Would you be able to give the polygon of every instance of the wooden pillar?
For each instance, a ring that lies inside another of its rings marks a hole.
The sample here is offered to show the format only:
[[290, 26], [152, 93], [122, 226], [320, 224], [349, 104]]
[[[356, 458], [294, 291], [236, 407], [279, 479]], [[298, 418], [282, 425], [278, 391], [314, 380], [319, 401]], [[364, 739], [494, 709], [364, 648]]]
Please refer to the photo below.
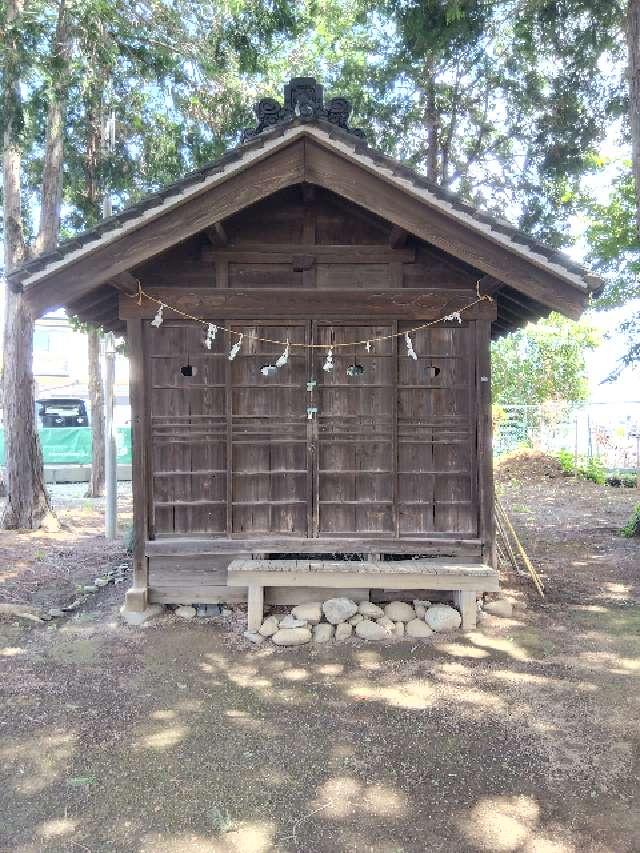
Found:
[[476, 626], [477, 611], [476, 608], [476, 592], [472, 590], [456, 590], [454, 593], [454, 600], [461, 614], [462, 620], [462, 630], [473, 630]]
[[487, 320], [476, 320], [476, 377], [477, 399], [477, 443], [479, 510], [479, 534], [482, 544], [483, 561], [494, 568], [497, 566], [494, 507], [494, 491], [492, 453], [491, 370], [490, 342], [491, 338], [491, 322]]
[[264, 605], [264, 586], [253, 583], [248, 586], [248, 631], [257, 631], [263, 621]]
[[149, 533], [149, 521], [148, 442], [148, 403], [145, 385], [145, 371], [143, 337], [143, 321], [138, 319], [128, 319], [127, 324], [127, 335], [130, 382], [130, 400], [132, 416], [132, 480], [134, 544], [133, 557], [133, 587], [126, 593], [126, 610], [137, 612], [145, 611], [148, 603], [148, 559], [145, 554], [145, 546]]

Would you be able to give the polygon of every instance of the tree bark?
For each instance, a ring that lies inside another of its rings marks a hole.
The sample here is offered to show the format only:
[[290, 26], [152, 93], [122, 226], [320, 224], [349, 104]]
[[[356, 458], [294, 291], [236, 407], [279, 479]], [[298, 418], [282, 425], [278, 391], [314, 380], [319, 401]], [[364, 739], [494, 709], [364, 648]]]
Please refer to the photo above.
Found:
[[640, 0], [629, 0], [627, 11], [628, 84], [629, 88], [629, 112], [632, 146], [632, 167], [635, 185], [636, 209], [636, 228], [640, 239]]
[[[5, 306], [3, 396], [5, 442], [5, 472], [7, 499], [2, 519], [3, 528], [38, 528], [50, 510], [50, 503], [44, 480], [43, 460], [35, 419], [34, 383], [32, 366], [33, 344], [33, 322], [25, 307], [20, 293], [15, 293], [7, 287]], [[19, 46], [16, 32], [12, 31], [23, 10], [22, 0], [7, 0], [6, 12], [8, 36], [5, 47], [5, 60], [2, 102], [4, 111], [3, 164], [4, 258], [6, 272], [12, 271], [26, 258], [22, 219], [20, 177], [21, 171], [21, 155], [19, 135], [21, 104]]]
[[88, 347], [89, 395], [91, 410], [92, 444], [92, 457], [91, 478], [86, 497], [100, 497], [104, 494], [105, 474], [104, 396], [100, 365], [100, 345], [102, 336], [98, 328], [90, 326], [87, 333], [88, 341]]
[[436, 100], [435, 69], [433, 62], [429, 61], [425, 65], [425, 97], [424, 124], [426, 132], [427, 151], [426, 156], [426, 174], [428, 179], [435, 183], [438, 181], [439, 125], [439, 117]]
[[60, 227], [61, 207], [63, 183], [64, 147], [64, 118], [66, 107], [68, 84], [69, 38], [65, 0], [59, 0], [58, 15], [51, 60], [51, 82], [49, 95], [41, 201], [40, 228], [36, 243], [36, 255], [56, 247]]

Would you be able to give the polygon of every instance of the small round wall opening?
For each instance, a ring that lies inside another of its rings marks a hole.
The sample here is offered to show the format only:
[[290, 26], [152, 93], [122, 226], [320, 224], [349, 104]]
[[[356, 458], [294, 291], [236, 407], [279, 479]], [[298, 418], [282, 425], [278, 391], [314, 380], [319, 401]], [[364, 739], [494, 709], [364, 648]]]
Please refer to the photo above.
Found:
[[440, 375], [441, 369], [438, 367], [432, 365], [427, 368], [427, 376], [431, 378], [434, 378]]
[[346, 373], [350, 377], [354, 377], [359, 376], [364, 374], [365, 370], [364, 366], [358, 363], [353, 363], [347, 367]]

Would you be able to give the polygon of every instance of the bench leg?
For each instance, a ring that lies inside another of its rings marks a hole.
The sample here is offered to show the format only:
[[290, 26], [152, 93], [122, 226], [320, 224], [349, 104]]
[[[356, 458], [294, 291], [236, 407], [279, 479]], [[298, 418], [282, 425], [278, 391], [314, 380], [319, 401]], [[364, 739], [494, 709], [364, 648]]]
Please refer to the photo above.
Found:
[[248, 631], [257, 631], [263, 620], [264, 590], [263, 585], [253, 584], [248, 586]]
[[462, 619], [462, 630], [470, 630], [476, 628], [476, 595], [475, 591], [463, 590], [459, 590], [454, 592], [455, 601], [461, 613]]

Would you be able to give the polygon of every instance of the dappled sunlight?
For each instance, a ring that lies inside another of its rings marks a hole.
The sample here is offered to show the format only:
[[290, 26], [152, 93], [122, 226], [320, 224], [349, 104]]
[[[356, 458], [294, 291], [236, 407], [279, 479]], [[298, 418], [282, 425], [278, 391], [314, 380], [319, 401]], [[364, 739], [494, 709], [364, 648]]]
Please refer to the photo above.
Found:
[[222, 839], [216, 838], [207, 838], [202, 835], [186, 834], [168, 836], [160, 834], [146, 835], [138, 849], [138, 853], [265, 853], [274, 849], [272, 844], [276, 826], [270, 822], [245, 822], [225, 833]]
[[323, 783], [318, 790], [313, 808], [322, 810], [324, 814], [336, 818], [345, 818], [357, 813], [374, 816], [401, 817], [408, 813], [409, 805], [407, 798], [403, 793], [395, 790], [388, 786], [376, 783], [369, 784], [360, 782], [352, 777], [334, 777]]
[[475, 633], [469, 633], [469, 638], [475, 645], [492, 650], [492, 651], [504, 653], [515, 660], [526, 662], [531, 660], [530, 655], [512, 640], [508, 639], [503, 639]]
[[434, 643], [433, 648], [437, 651], [456, 657], [481, 658], [486, 658], [490, 656], [490, 653], [484, 649], [473, 646], [465, 645], [458, 642], [451, 642], [449, 643]]
[[78, 826], [79, 822], [66, 817], [64, 818], [50, 820], [42, 824], [36, 828], [36, 834], [41, 837], [46, 839], [55, 838], [59, 838], [70, 834], [74, 832]]
[[282, 673], [282, 677], [290, 681], [304, 681], [309, 677], [309, 673], [307, 669], [303, 668], [294, 668], [286, 670]]
[[432, 707], [436, 701], [437, 695], [433, 687], [425, 681], [412, 680], [399, 683], [393, 686], [384, 686], [380, 684], [365, 682], [360, 682], [350, 685], [345, 691], [350, 698], [367, 701], [379, 701], [395, 707], [417, 710]]
[[263, 719], [257, 719], [248, 712], [235, 708], [224, 710], [224, 716], [229, 720], [231, 724], [246, 731], [254, 733], [263, 737], [276, 737], [279, 733], [278, 727]]
[[585, 693], [590, 692], [594, 692], [598, 689], [594, 684], [583, 681], [579, 682], [569, 681], [551, 676], [547, 675], [543, 676], [524, 672], [518, 672], [514, 670], [503, 669], [492, 671], [492, 677], [504, 682], [519, 685], [527, 684], [536, 687], [551, 687], [569, 691]]
[[564, 842], [556, 842], [547, 838], [542, 837], [529, 840], [525, 846], [524, 853], [578, 853], [577, 848], [572, 844], [568, 844]]
[[149, 718], [156, 720], [171, 720], [176, 718], [176, 712], [173, 710], [165, 709], [161, 709], [149, 713]]
[[628, 658], [608, 652], [583, 652], [578, 655], [578, 662], [585, 664], [590, 668], [609, 673], [624, 675], [631, 675], [640, 674], [640, 657]]
[[187, 727], [179, 725], [174, 725], [170, 728], [165, 728], [144, 736], [137, 741], [135, 745], [138, 748], [152, 749], [158, 751], [163, 751], [174, 747], [183, 740], [190, 731]]
[[25, 654], [26, 650], [24, 648], [16, 647], [6, 647], [0, 649], [0, 657], [14, 657]]
[[534, 799], [526, 796], [512, 797], [483, 798], [469, 813], [458, 819], [459, 828], [466, 838], [481, 849], [498, 853], [520, 850], [532, 837], [539, 819], [540, 808]]
[[608, 582], [604, 584], [604, 588], [610, 598], [619, 601], [628, 601], [632, 596], [632, 587], [626, 584]]
[[72, 756], [77, 742], [76, 734], [65, 734], [45, 735], [38, 737], [31, 736], [26, 740], [20, 740], [0, 749], [0, 762], [14, 770], [17, 775], [13, 785], [15, 792], [24, 795], [31, 795], [39, 793], [59, 779]]
[[341, 675], [344, 671], [344, 664], [325, 664], [317, 668], [317, 671], [319, 675], [336, 676]]
[[362, 669], [375, 671], [381, 669], [382, 663], [380, 652], [369, 650], [357, 650], [354, 656], [356, 660]]
[[446, 699], [452, 699], [457, 703], [464, 703], [479, 709], [500, 712], [506, 710], [506, 704], [502, 698], [488, 690], [479, 688], [474, 685], [476, 681], [475, 672], [462, 663], [444, 663], [440, 668], [440, 681], [451, 688], [451, 695]]
[[466, 838], [478, 849], [492, 853], [566, 853], [578, 853], [579, 849], [571, 843], [551, 839], [540, 827], [540, 808], [535, 799], [529, 796], [498, 797], [484, 798], [469, 812], [458, 816], [458, 826]]

